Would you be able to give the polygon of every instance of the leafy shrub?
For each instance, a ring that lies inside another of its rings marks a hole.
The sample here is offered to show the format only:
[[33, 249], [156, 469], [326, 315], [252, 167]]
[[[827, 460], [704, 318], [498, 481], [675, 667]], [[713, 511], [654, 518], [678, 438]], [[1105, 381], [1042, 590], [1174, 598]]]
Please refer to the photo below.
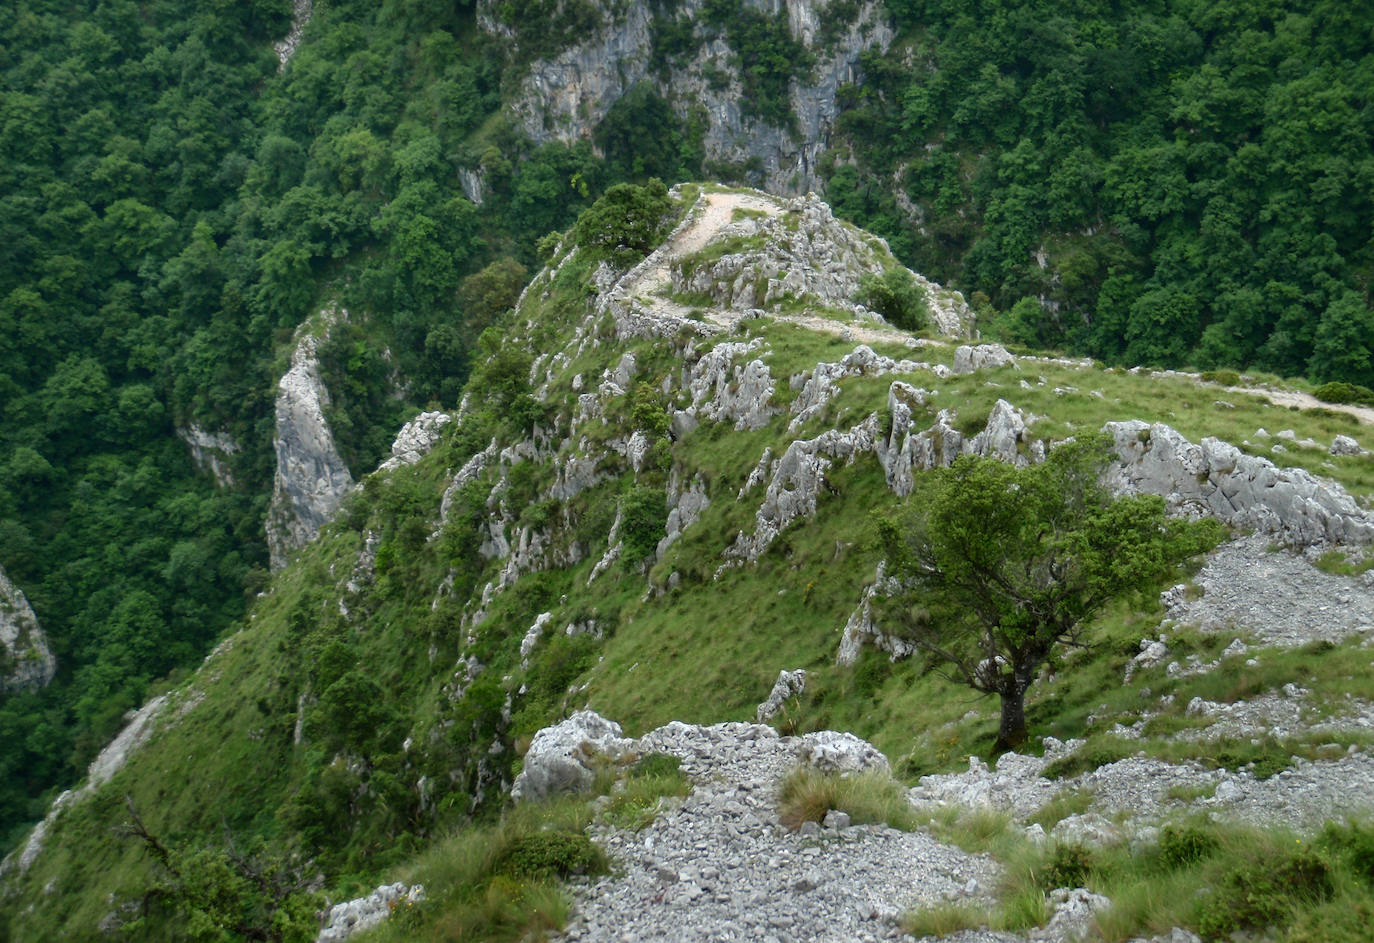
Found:
[[491, 859], [490, 872], [495, 875], [528, 880], [542, 880], [563, 879], [575, 874], [601, 873], [607, 868], [607, 861], [603, 851], [584, 835], [553, 831], [516, 835], [502, 844]]
[[1346, 858], [1357, 876], [1367, 884], [1374, 886], [1374, 827], [1367, 824], [1351, 822], [1340, 825], [1333, 822], [1327, 824], [1322, 833], [1321, 841], [1324, 846]]
[[1194, 825], [1168, 825], [1160, 832], [1159, 843], [1160, 860], [1170, 869], [1177, 869], [1186, 867], [1196, 863], [1213, 854], [1219, 846], [1216, 836], [1204, 828]]
[[1204, 937], [1212, 938], [1228, 936], [1238, 930], [1261, 930], [1286, 924], [1291, 918], [1295, 905], [1316, 903], [1331, 898], [1334, 889], [1331, 868], [1327, 861], [1314, 850], [1302, 849], [1277, 862], [1270, 860], [1243, 865], [1225, 874], [1212, 891], [1201, 899], [1197, 927]]
[[580, 215], [574, 227], [574, 234], [577, 244], [587, 249], [593, 257], [609, 259], [615, 265], [629, 267], [644, 257], [658, 245], [667, 231], [673, 208], [673, 203], [663, 182], [655, 178], [644, 185], [618, 184], [610, 187], [600, 199]]
[[1315, 398], [1330, 403], [1343, 404], [1374, 405], [1374, 391], [1366, 387], [1346, 382], [1336, 381], [1323, 384], [1313, 391]]
[[624, 544], [625, 558], [628, 563], [638, 563], [655, 552], [659, 540], [665, 536], [668, 513], [665, 494], [661, 490], [637, 485], [621, 499], [622, 522], [620, 531]]
[[927, 325], [927, 309], [925, 291], [916, 281], [911, 272], [904, 268], [898, 267], [886, 271], [882, 276], [866, 275], [860, 279], [859, 301], [869, 308], [877, 312], [894, 325], [907, 331], [919, 331]]
[[1045, 891], [1063, 887], [1074, 888], [1083, 886], [1093, 866], [1093, 856], [1091, 850], [1079, 843], [1055, 844], [1048, 861], [1039, 876], [1039, 884]]

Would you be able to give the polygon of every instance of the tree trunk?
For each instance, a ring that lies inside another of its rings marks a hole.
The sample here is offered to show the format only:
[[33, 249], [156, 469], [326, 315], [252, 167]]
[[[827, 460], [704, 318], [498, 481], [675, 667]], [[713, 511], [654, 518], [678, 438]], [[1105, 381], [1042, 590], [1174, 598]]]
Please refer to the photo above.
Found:
[[1015, 750], [1021, 747], [1028, 738], [1024, 707], [1024, 701], [1026, 688], [1018, 684], [1013, 684], [1009, 690], [1000, 692], [1001, 706], [1001, 717], [998, 736], [994, 749], [999, 752]]

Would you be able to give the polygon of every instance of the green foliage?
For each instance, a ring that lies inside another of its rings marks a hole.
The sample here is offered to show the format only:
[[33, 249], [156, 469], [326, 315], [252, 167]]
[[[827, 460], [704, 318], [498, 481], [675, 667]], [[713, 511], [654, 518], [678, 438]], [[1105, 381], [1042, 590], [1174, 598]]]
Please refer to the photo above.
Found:
[[1212, 830], [1196, 825], [1167, 825], [1160, 831], [1158, 849], [1161, 862], [1168, 868], [1179, 869], [1194, 865], [1216, 852], [1220, 847], [1218, 839]]
[[654, 178], [645, 185], [621, 184], [614, 185], [590, 208], [579, 216], [573, 230], [576, 241], [594, 258], [606, 258], [621, 267], [629, 267], [646, 255], [659, 244], [668, 230], [673, 204], [662, 182]]
[[881, 276], [865, 275], [860, 280], [859, 302], [880, 314], [891, 323], [904, 330], [915, 332], [925, 328], [928, 320], [925, 292], [908, 269], [896, 267], [887, 270]]
[[507, 840], [493, 852], [490, 868], [491, 874], [532, 881], [563, 879], [573, 875], [601, 873], [606, 870], [607, 862], [604, 852], [584, 835], [552, 831], [517, 835]]
[[790, 108], [790, 82], [807, 74], [816, 61], [815, 55], [791, 35], [786, 12], [781, 10], [772, 15], [726, 0], [705, 0], [700, 17], [706, 25], [722, 32], [734, 52], [734, 64], [744, 86], [744, 93], [740, 100], [743, 112], [779, 127], [795, 129], [796, 119]]
[[1374, 405], [1374, 392], [1369, 387], [1341, 381], [1332, 381], [1320, 385], [1312, 392], [1316, 398], [1325, 402], [1341, 404]]
[[625, 560], [636, 565], [655, 552], [658, 543], [665, 536], [668, 513], [665, 493], [660, 489], [639, 485], [630, 489], [621, 499], [621, 525], [620, 532], [624, 545]]
[[1093, 852], [1082, 844], [1072, 843], [1059, 843], [1054, 845], [1048, 860], [1039, 875], [1040, 886], [1047, 891], [1059, 888], [1075, 888], [1084, 886], [1093, 867]]
[[1116, 597], [1164, 580], [1182, 560], [1212, 546], [1221, 536], [1214, 524], [1196, 526], [1166, 519], [1160, 499], [1143, 496], [1114, 499], [1098, 479], [1105, 457], [1103, 444], [1085, 439], [1053, 449], [1047, 461], [1021, 469], [999, 460], [962, 457], [951, 467], [922, 477], [900, 517], [881, 516], [876, 522], [891, 571], [906, 587], [895, 614], [908, 637], [970, 688], [1001, 697], [1003, 712], [998, 748], [1014, 748], [1027, 737], [1023, 701], [1040, 665], [1053, 658], [1061, 645], [1078, 643], [1090, 619]]
[[1331, 865], [1313, 848], [1299, 848], [1276, 858], [1238, 865], [1221, 876], [1221, 881], [1199, 900], [1197, 929], [1207, 938], [1222, 938], [1238, 931], [1260, 931], [1290, 923], [1296, 906], [1319, 904], [1333, 896], [1334, 885]]
[[837, 138], [858, 166], [839, 160], [821, 167], [835, 212], [886, 237], [904, 263], [969, 295], [981, 291], [1003, 312], [1023, 303], [1007, 336], [1119, 362], [1244, 367], [1373, 385], [1369, 376], [1374, 331], [1367, 284], [1374, 203], [1364, 185], [1374, 129], [1359, 119], [1374, 52], [1367, 40], [1372, 14], [1331, 3], [1233, 6], [1224, 13], [1179, 0], [1144, 6], [989, 2], [972, 6], [889, 0], [887, 8], [906, 35], [885, 55], [865, 55], [862, 79], [838, 92]]

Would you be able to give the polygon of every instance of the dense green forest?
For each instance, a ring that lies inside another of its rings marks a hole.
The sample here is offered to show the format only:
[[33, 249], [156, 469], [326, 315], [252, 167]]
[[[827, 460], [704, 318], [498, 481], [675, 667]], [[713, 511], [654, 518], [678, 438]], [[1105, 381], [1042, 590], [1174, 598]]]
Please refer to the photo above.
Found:
[[[533, 146], [502, 108], [531, 59], [551, 55], [616, 15], [591, 1], [483, 4], [509, 33], [499, 39], [477, 28], [474, 2], [318, 1], [301, 47], [283, 69], [270, 44], [288, 30], [289, 1], [41, 0], [0, 8], [0, 564], [28, 595], [53, 641], [61, 672], [51, 688], [0, 703], [0, 845], [10, 845], [161, 679], [194, 664], [267, 581], [262, 525], [272, 473], [273, 385], [293, 329], [325, 297], [356, 313], [324, 346], [324, 373], [335, 400], [329, 417], [355, 475], [374, 466], [407, 408], [456, 405], [485, 329], [540, 264], [539, 237], [568, 225], [608, 186], [624, 180], [720, 175], [749, 180], [749, 169], [713, 164], [702, 150], [702, 112], [691, 102], [640, 84], [611, 109], [589, 142]], [[861, 82], [841, 89], [843, 109], [825, 171], [836, 212], [887, 236], [901, 260], [970, 294], [991, 333], [1122, 362], [1241, 366], [1374, 385], [1374, 322], [1368, 286], [1374, 259], [1374, 10], [1332, 2], [946, 3], [888, 0], [899, 38], [888, 53], [865, 56]], [[732, 45], [754, 118], [790, 128], [783, 88], [811, 67], [811, 55], [784, 33], [784, 20], [709, 1], [698, 24], [676, 18], [680, 4], [656, 1], [655, 61], [661, 81], [709, 35]], [[173, 431], [192, 423], [240, 442], [229, 489], [198, 473]], [[859, 6], [831, 0], [820, 42]], [[460, 170], [481, 174], [480, 204], [463, 192]]]
[[[1374, 9], [1360, 3], [1196, 0], [953, 3], [889, 0], [903, 37], [888, 56], [866, 59], [864, 82], [845, 89], [840, 131], [852, 142], [855, 162], [833, 161], [827, 197], [846, 216], [891, 238], [900, 256], [919, 271], [977, 294], [995, 330], [1020, 342], [1066, 348], [1114, 362], [1203, 367], [1236, 366], [1368, 385], [1374, 381], [1374, 313], [1370, 309], [1374, 254]], [[902, 197], [914, 205], [919, 225], [901, 210]]]

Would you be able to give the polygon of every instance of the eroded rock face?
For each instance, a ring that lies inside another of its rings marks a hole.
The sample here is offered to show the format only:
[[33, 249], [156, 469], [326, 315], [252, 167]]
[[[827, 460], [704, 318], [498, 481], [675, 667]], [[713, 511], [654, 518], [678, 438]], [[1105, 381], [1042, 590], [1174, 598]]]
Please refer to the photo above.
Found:
[[[635, 85], [646, 83], [685, 112], [699, 106], [709, 118], [703, 144], [707, 159], [738, 165], [760, 161], [764, 186], [772, 192], [803, 192], [818, 185], [817, 164], [838, 112], [835, 96], [839, 85], [856, 81], [860, 54], [871, 49], [886, 50], [894, 37], [880, 3], [868, 0], [833, 39], [823, 46], [817, 41], [825, 0], [746, 0], [745, 5], [771, 15], [776, 9], [786, 10], [789, 33], [815, 53], [818, 62], [801, 81], [793, 81], [789, 96], [798, 134], [745, 114], [740, 103], [747, 97], [732, 61], [733, 52], [722, 38], [704, 42], [688, 62], [673, 65], [665, 78], [651, 65], [655, 5], [647, 3], [620, 5], [598, 0], [604, 27], [552, 58], [533, 63], [512, 106], [524, 133], [537, 143], [556, 141], [567, 143], [588, 139], [616, 102]], [[500, 21], [492, 2], [479, 3], [479, 26], [509, 42], [512, 33]], [[678, 19], [700, 22], [703, 0], [683, 0], [675, 6]], [[723, 73], [730, 77], [725, 85], [707, 80]]]
[[37, 618], [22, 591], [11, 582], [0, 567], [0, 694], [17, 691], [41, 689], [50, 683], [56, 671], [56, 662]]
[[1161, 495], [1175, 508], [1209, 514], [1237, 527], [1249, 527], [1300, 546], [1327, 541], [1337, 543], [1367, 543], [1374, 539], [1374, 521], [1342, 487], [1297, 468], [1279, 468], [1266, 459], [1247, 455], [1232, 445], [1209, 436], [1196, 445], [1167, 425], [1131, 421], [1109, 423], [1103, 428], [1112, 438], [1121, 463], [1109, 471], [1110, 482], [1119, 489]]
[[[273, 495], [265, 526], [272, 570], [284, 568], [290, 554], [313, 539], [355, 484], [339, 453], [322, 409], [329, 403], [329, 394], [320, 377], [317, 351], [324, 338], [310, 332], [306, 326], [292, 354], [290, 368], [277, 385], [275, 447], [277, 458]], [[328, 326], [341, 316], [329, 310], [322, 314], [327, 338]]]

